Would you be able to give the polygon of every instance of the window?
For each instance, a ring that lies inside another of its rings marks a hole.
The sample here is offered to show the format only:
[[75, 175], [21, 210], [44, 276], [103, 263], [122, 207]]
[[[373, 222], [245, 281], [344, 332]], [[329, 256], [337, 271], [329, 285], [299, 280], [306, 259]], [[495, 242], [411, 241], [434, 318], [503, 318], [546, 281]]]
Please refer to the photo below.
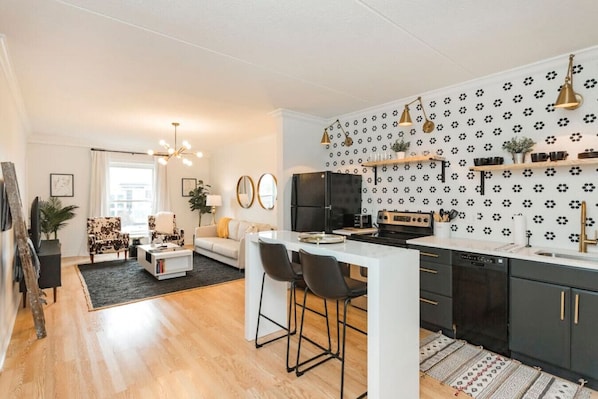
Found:
[[110, 216], [118, 216], [121, 218], [122, 230], [133, 235], [146, 235], [148, 228], [148, 217], [152, 212], [152, 207], [154, 188], [154, 163], [138, 162], [111, 161], [109, 165], [109, 212]]

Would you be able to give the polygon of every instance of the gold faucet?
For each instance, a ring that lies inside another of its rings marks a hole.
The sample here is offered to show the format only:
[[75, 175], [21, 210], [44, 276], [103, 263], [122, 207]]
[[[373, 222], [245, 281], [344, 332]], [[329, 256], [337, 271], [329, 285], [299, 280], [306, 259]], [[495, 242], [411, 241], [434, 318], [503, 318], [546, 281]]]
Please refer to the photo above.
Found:
[[586, 253], [587, 251], [587, 245], [590, 244], [594, 245], [598, 245], [598, 232], [595, 232], [595, 236], [594, 239], [588, 239], [586, 233], [586, 202], [582, 200], [581, 205], [581, 232], [579, 242], [579, 252]]

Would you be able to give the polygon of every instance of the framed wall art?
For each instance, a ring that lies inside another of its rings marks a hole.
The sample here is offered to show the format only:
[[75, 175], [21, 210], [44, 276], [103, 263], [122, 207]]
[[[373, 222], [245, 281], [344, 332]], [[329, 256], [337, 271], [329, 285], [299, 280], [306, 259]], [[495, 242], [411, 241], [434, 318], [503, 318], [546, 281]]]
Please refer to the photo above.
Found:
[[74, 174], [50, 174], [50, 196], [55, 197], [74, 197], [74, 189], [73, 185], [74, 179]]
[[196, 188], [197, 184], [197, 180], [194, 178], [182, 178], [182, 196], [185, 197], [191, 197], [190, 192], [194, 190]]

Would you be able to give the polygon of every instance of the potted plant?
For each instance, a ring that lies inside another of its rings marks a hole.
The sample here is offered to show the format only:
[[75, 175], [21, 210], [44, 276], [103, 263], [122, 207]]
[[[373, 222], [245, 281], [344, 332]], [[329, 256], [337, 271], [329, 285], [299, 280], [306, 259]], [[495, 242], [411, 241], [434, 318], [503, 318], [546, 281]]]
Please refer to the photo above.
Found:
[[397, 159], [401, 159], [405, 158], [405, 154], [408, 149], [410, 145], [410, 142], [405, 142], [403, 138], [401, 138], [399, 142], [399, 138], [391, 145], [391, 149], [396, 152], [397, 156]]
[[199, 219], [198, 226], [201, 226], [201, 218], [203, 214], [211, 212], [211, 207], [206, 205], [207, 196], [209, 192], [210, 185], [204, 185], [203, 180], [198, 180], [196, 188], [189, 192], [190, 196], [189, 202], [191, 211], [199, 211]]
[[527, 137], [520, 137], [522, 138], [513, 137], [511, 140], [504, 142], [502, 148], [512, 154], [514, 163], [523, 163], [527, 153], [531, 152], [533, 147], [536, 143], [531, 139]]
[[78, 209], [79, 207], [75, 205], [62, 206], [61, 200], [56, 197], [49, 197], [48, 201], [40, 201], [40, 226], [42, 233], [44, 233], [46, 240], [50, 240], [50, 234], [54, 233], [54, 239], [57, 239], [57, 231], [66, 225], [66, 221], [74, 218], [75, 214], [74, 210]]

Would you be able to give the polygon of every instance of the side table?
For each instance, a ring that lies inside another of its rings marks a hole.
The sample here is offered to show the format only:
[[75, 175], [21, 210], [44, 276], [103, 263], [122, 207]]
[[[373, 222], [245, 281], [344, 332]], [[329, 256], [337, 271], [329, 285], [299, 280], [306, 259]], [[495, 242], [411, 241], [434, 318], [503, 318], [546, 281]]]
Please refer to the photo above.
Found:
[[[41, 243], [40, 249], [37, 254], [40, 262], [40, 275], [38, 281], [39, 289], [53, 288], [54, 303], [56, 302], [57, 296], [57, 287], [61, 286], [61, 246], [59, 240], [42, 240]], [[23, 307], [26, 307], [27, 302], [26, 299], [27, 289], [24, 279], [20, 283], [20, 290], [23, 294]]]
[[138, 254], [137, 248], [140, 244], [141, 246], [141, 240], [146, 237], [144, 236], [132, 236], [131, 238], [131, 242], [129, 248], [129, 258], [137, 258]]

